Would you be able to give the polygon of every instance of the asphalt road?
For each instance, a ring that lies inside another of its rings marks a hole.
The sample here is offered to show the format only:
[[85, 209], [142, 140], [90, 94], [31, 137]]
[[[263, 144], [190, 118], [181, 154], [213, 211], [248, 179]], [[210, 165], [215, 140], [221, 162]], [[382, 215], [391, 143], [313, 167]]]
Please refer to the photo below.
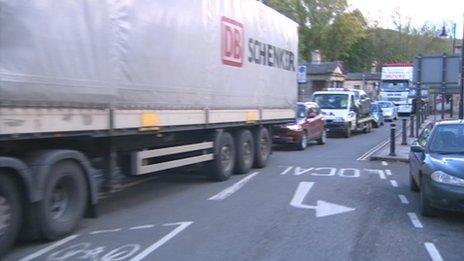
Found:
[[329, 138], [326, 145], [312, 145], [304, 152], [278, 147], [265, 169], [254, 170], [247, 175], [235, 176], [226, 182], [216, 183], [208, 181], [200, 175], [177, 171], [172, 175], [156, 176], [113, 194], [107, 195], [102, 199], [100, 219], [86, 219], [75, 235], [56, 242], [36, 242], [19, 245], [4, 260], [104, 260], [108, 261], [125, 260], [343, 260], [442, 260], [464, 260], [462, 245], [464, 241], [464, 215], [445, 212], [434, 218], [423, 218], [418, 213], [418, 195], [408, 190], [408, 164], [364, 161], [356, 159], [387, 138], [389, 128], [383, 127], [368, 134], [355, 135], [349, 139], [339, 138]]

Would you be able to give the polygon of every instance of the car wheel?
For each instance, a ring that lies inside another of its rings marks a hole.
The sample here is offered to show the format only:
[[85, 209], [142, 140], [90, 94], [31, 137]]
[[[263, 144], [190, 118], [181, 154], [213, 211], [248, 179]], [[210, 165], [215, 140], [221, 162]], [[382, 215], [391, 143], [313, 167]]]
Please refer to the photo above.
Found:
[[322, 133], [320, 138], [317, 141], [318, 144], [321, 145], [325, 144], [326, 142], [327, 137], [327, 133], [325, 129], [324, 129]]
[[300, 150], [305, 150], [307, 148], [308, 140], [308, 136], [306, 131], [304, 131], [301, 136], [300, 140], [296, 145], [297, 149]]
[[431, 217], [436, 216], [437, 212], [436, 214], [437, 210], [433, 207], [431, 206], [430, 201], [426, 192], [426, 181], [424, 177], [421, 177], [420, 180], [421, 185], [420, 186], [420, 212], [422, 216]]
[[18, 189], [16, 185], [11, 178], [7, 176], [0, 172], [0, 259], [6, 252], [14, 243], [18, 235], [21, 223], [22, 217], [22, 208], [20, 195]]
[[409, 174], [409, 180], [410, 190], [414, 192], [418, 192], [419, 190], [419, 188], [411, 172]]
[[347, 126], [344, 133], [344, 137], [346, 138], [350, 138], [351, 136], [351, 128], [348, 124]]

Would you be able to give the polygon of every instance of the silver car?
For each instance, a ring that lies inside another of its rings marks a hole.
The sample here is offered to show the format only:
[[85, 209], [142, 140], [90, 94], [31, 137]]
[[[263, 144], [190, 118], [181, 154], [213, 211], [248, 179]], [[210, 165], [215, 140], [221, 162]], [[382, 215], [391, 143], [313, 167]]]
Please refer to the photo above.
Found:
[[382, 110], [385, 122], [386, 121], [390, 121], [397, 120], [398, 118], [398, 108], [393, 102], [389, 101], [379, 101], [376, 103], [378, 103]]

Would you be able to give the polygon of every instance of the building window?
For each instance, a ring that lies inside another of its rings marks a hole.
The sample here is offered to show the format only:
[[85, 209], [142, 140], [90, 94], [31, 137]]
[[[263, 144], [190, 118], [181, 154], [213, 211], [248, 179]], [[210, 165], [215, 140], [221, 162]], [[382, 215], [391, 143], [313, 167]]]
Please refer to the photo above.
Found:
[[354, 89], [360, 89], [360, 85], [354, 85]]

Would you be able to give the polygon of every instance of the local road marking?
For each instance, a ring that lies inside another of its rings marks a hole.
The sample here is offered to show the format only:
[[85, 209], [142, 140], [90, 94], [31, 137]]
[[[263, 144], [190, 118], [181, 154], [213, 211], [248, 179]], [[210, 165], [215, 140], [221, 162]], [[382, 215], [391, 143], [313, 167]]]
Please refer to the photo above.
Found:
[[39, 257], [59, 247], [60, 246], [65, 244], [79, 237], [79, 235], [72, 235], [70, 236], [65, 238], [52, 244], [49, 246], [31, 254], [25, 257], [20, 259], [19, 261], [29, 261]]
[[129, 260], [132, 261], [139, 261], [143, 259], [149, 255], [157, 249], [173, 238], [178, 234], [188, 227], [195, 222], [187, 221], [189, 222], [183, 222], [167, 224], [163, 224], [163, 226], [179, 226], [173, 230], [168, 234], [156, 242], [140, 253], [136, 256]]
[[400, 195], [402, 194], [398, 195], [400, 199], [401, 203], [405, 204], [409, 204], [409, 202], [405, 195]]
[[382, 142], [378, 144], [369, 150], [364, 154], [360, 156], [360, 157], [356, 160], [361, 161], [367, 160], [370, 156], [383, 147], [389, 143], [389, 139], [387, 139]]
[[383, 170], [375, 169], [363, 169], [366, 171], [372, 173], [377, 173], [379, 175], [380, 179], [386, 179], [385, 172]]
[[227, 198], [240, 189], [248, 182], [252, 180], [255, 176], [259, 174], [259, 172], [255, 172], [242, 179], [238, 182], [231, 186], [225, 189], [219, 193], [209, 198], [208, 200], [223, 200]]
[[299, 167], [295, 167], [294, 175], [296, 176], [301, 175], [310, 171], [314, 169], [315, 168], [310, 168], [306, 169]]
[[383, 161], [380, 163], [384, 166], [387, 166], [389, 164], [385, 161]]
[[116, 229], [100, 230], [89, 232], [90, 235], [102, 234], [107, 233], [118, 232], [122, 230], [121, 228], [116, 228]]
[[414, 227], [419, 228], [423, 228], [423, 226], [418, 217], [415, 213], [411, 212], [409, 212], [408, 215]]
[[316, 217], [324, 217], [338, 214], [355, 210], [354, 208], [351, 208], [340, 205], [318, 200], [316, 206], [307, 205], [303, 204], [305, 198], [314, 184], [314, 182], [300, 182], [290, 203], [290, 205], [297, 208], [308, 209], [314, 209], [316, 212]]
[[390, 184], [394, 187], [398, 187], [398, 184], [396, 180], [390, 180]]
[[441, 255], [436, 247], [433, 243], [427, 242], [425, 243], [424, 244], [426, 249], [428, 253], [433, 261], [443, 261], [443, 259]]
[[129, 228], [129, 230], [134, 230], [145, 229], [152, 228], [156, 225], [151, 224], [147, 225], [137, 226]]
[[288, 167], [279, 175], [285, 175], [286, 174], [291, 170], [292, 170], [293, 167]]
[[385, 173], [386, 175], [391, 176], [392, 174], [391, 170], [387, 169], [386, 168]]

